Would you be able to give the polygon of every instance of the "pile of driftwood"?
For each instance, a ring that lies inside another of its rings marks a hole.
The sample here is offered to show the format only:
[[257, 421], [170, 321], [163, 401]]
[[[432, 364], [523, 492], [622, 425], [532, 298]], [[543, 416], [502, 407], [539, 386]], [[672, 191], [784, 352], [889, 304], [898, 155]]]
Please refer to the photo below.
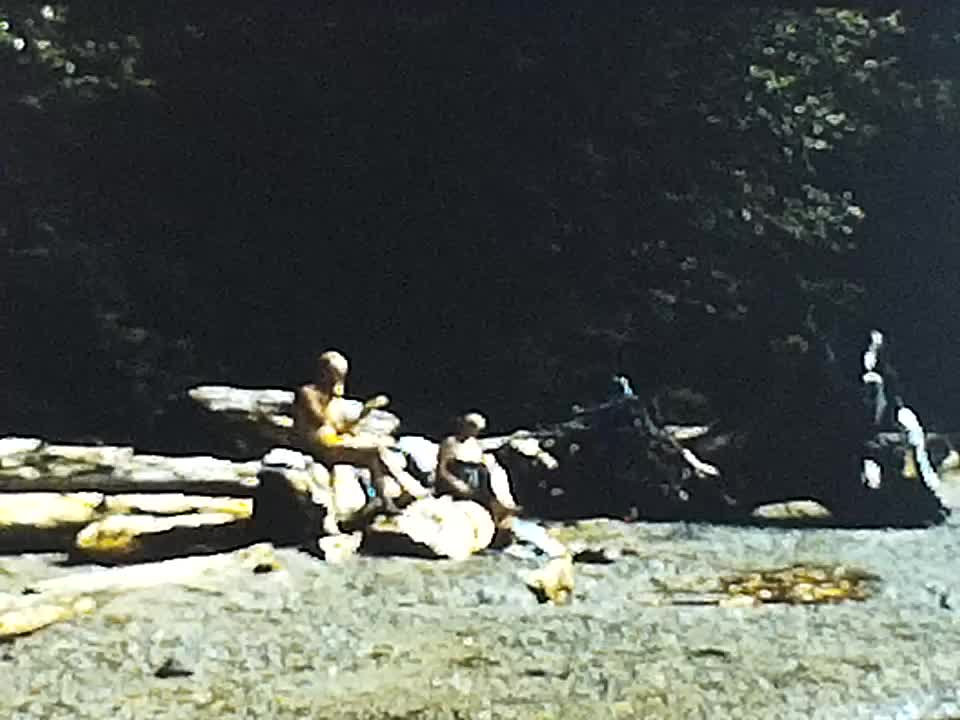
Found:
[[[288, 448], [275, 448], [259, 460], [238, 462], [206, 456], [174, 457], [138, 454], [131, 448], [48, 444], [37, 438], [0, 438], [0, 552], [65, 552], [72, 561], [121, 566], [74, 573], [30, 587], [21, 594], [0, 594], [0, 638], [19, 636], [93, 611], [105, 597], [140, 588], [194, 582], [198, 577], [235, 571], [261, 573], [279, 568], [272, 551], [274, 544], [297, 545], [336, 563], [364, 548], [376, 553], [396, 553], [462, 559], [489, 546], [496, 535], [493, 520], [480, 504], [443, 497], [417, 500], [396, 517], [362, 517], [365, 501], [359, 469], [340, 465], [329, 469]], [[556, 559], [528, 578], [531, 588], [553, 602], [568, 602], [573, 589], [572, 562], [564, 547], [536, 526], [526, 535]], [[284, 441], [285, 416], [263, 412], [256, 398], [265, 397], [267, 409], [276, 392], [218, 388], [196, 390], [195, 397], [231, 398], [227, 412], [238, 412]], [[422, 437], [398, 443], [407, 448], [409, 468], [422, 476], [431, 473], [437, 446]], [[534, 464], [550, 460], [532, 443], [504, 438], [487, 441], [493, 447], [516, 446], [513, 452]], [[395, 421], [384, 412], [370, 421], [393, 429]]]
[[[627, 516], [637, 518], [736, 521], [804, 516], [845, 525], [922, 525], [938, 522], [949, 512], [942, 501], [938, 467], [950, 444], [941, 436], [927, 435], [913, 410], [896, 394], [893, 373], [883, 361], [883, 335], [872, 332], [861, 358], [861, 376], [852, 380], [836, 373], [811, 350], [804, 357], [818, 372], [806, 372], [808, 386], [793, 394], [793, 406], [783, 401], [746, 422], [693, 422], [659, 396], [639, 397], [621, 377], [611, 398], [592, 407], [576, 408], [571, 419], [481, 441], [509, 473], [516, 497], [529, 515], [544, 518]], [[57, 550], [101, 562], [126, 562], [235, 548], [259, 541], [301, 545], [331, 558], [360, 547], [418, 551], [428, 555], [460, 558], [488, 546], [495, 534], [488, 515], [473, 504], [432, 497], [414, 503], [400, 518], [375, 520], [362, 516], [366, 498], [362, 486], [364, 469], [341, 465], [328, 468], [290, 447], [292, 391], [205, 386], [192, 389], [189, 395], [208, 412], [264, 437], [273, 448], [259, 459], [239, 462], [211, 457], [166, 457], [134, 453], [132, 448], [67, 446], [20, 438], [0, 439], [0, 548], [11, 550]], [[437, 443], [424, 437], [400, 436], [394, 448], [410, 472], [429, 487], [437, 456]], [[394, 436], [400, 422], [393, 414], [378, 409], [364, 419], [364, 430]], [[938, 454], [930, 449], [931, 440], [945, 448]]]
[[54, 445], [36, 439], [8, 438], [0, 440], [0, 549], [11, 551], [62, 551], [74, 558], [108, 564], [137, 562], [181, 555], [219, 552], [261, 541], [300, 546], [334, 558], [363, 544], [460, 559], [488, 546], [495, 535], [491, 517], [477, 504], [437, 497], [416, 501], [399, 518], [362, 518], [365, 502], [360, 469], [340, 465], [329, 470], [306, 455], [284, 448], [276, 448], [257, 461], [237, 462], [210, 457], [168, 457], [136, 454], [131, 448]]
[[7, 551], [64, 551], [102, 561], [125, 561], [164, 554], [161, 545], [213, 550], [244, 543], [232, 538], [253, 536], [253, 499], [259, 486], [259, 462], [238, 463], [211, 457], [170, 457], [136, 454], [132, 448], [48, 444], [33, 438], [0, 438], [0, 547]]
[[[813, 367], [803, 374], [806, 383], [767, 410], [733, 422], [721, 418], [698, 423], [673, 410], [662, 396], [640, 397], [619, 377], [613, 397], [592, 407], [576, 408], [571, 419], [482, 441], [508, 471], [517, 497], [528, 514], [543, 517], [633, 516], [637, 518], [735, 520], [770, 517], [770, 504], [784, 505], [785, 511], [816, 503], [820, 516], [843, 524], [920, 525], [940, 521], [947, 512], [939, 496], [938, 455], [929, 448], [931, 438], [948, 450], [944, 437], [926, 435], [915, 412], [896, 394], [895, 376], [883, 359], [884, 337], [874, 330], [862, 354], [860, 378], [834, 372], [832, 353], [805, 349], [801, 361]], [[351, 523], [364, 506], [363, 469], [340, 465], [329, 468], [290, 448], [292, 391], [205, 386], [192, 389], [189, 395], [208, 412], [258, 433], [274, 447], [260, 459], [241, 462], [202, 456], [176, 458], [137, 454], [131, 448], [66, 446], [19, 438], [0, 439], [0, 547], [62, 550], [102, 560], [156, 557], [169, 548], [211, 550], [262, 540], [316, 546], [318, 539], [368, 522]], [[455, 511], [435, 497], [415, 508], [450, 535], [460, 522], [472, 526], [476, 539], [436, 554], [457, 557], [484, 545], [490, 530], [470, 507], [451, 524], [439, 520]], [[412, 474], [429, 486], [436, 461], [437, 443], [422, 437], [400, 436], [394, 449]], [[379, 409], [365, 418], [362, 430], [394, 436], [400, 420]], [[372, 535], [393, 523], [373, 523], [366, 535]]]
[[[177, 582], [208, 566], [252, 564], [254, 570], [272, 567], [268, 549], [274, 544], [296, 545], [336, 562], [360, 550], [462, 559], [491, 545], [498, 533], [488, 512], [473, 502], [431, 497], [413, 501], [399, 517], [365, 517], [364, 470], [344, 464], [328, 468], [290, 447], [292, 391], [205, 386], [192, 389], [189, 395], [209, 412], [261, 436], [271, 449], [258, 459], [239, 462], [207, 456], [174, 457], [140, 454], [126, 447], [56, 445], [31, 438], [0, 438], [0, 552], [60, 551], [75, 560], [120, 565], [147, 563], [89, 573], [27, 596], [0, 596], [0, 636], [19, 634], [91, 610], [97, 592], [154, 582]], [[861, 376], [852, 380], [835, 371], [832, 351], [820, 355], [806, 347], [797, 365], [808, 382], [761, 412], [732, 420], [685, 416], [665, 395], [636, 396], [625, 378], [617, 378], [614, 395], [590, 408], [576, 408], [568, 420], [481, 441], [510, 475], [515, 495], [528, 514], [543, 518], [606, 516], [724, 521], [812, 520], [845, 525], [914, 526], [938, 523], [949, 512], [939, 470], [957, 459], [946, 436], [926, 433], [916, 414], [895, 391], [895, 376], [883, 360], [884, 336], [873, 331], [861, 359]], [[569, 600], [573, 587], [572, 554], [534, 523], [516, 522], [514, 536], [534, 544], [554, 559], [527, 580], [532, 590], [555, 603]], [[437, 458], [437, 443], [424, 437], [400, 436], [393, 449], [411, 473], [429, 487]], [[389, 412], [375, 411], [365, 418], [363, 430], [394, 436], [400, 421]]]
[[866, 527], [925, 526], [941, 522], [955, 503], [942, 477], [957, 458], [950, 435], [926, 432], [916, 411], [906, 402], [896, 374], [886, 359], [886, 340], [881, 332], [871, 331], [859, 351], [837, 352], [813, 330], [806, 337], [790, 336], [765, 377], [740, 379], [733, 396], [686, 388], [635, 394], [626, 378], [615, 378], [613, 396], [595, 406], [575, 408], [571, 419], [535, 428], [534, 435], [557, 462], [558, 469], [547, 476], [532, 466], [511, 466], [509, 458], [503, 458], [514, 479], [519, 501], [540, 516], [563, 518], [607, 516], [662, 520], [682, 519], [729, 522], [814, 521], [823, 524]]

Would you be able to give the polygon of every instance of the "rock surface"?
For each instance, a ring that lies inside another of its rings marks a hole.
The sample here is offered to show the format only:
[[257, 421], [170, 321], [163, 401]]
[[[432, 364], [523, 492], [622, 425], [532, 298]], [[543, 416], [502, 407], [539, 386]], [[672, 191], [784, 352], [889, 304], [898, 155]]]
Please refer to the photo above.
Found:
[[[44, 718], [231, 718], [441, 718], [540, 719], [655, 718], [876, 720], [882, 718], [947, 719], [960, 714], [956, 677], [960, 676], [960, 619], [950, 600], [960, 596], [955, 560], [960, 553], [960, 528], [952, 517], [946, 524], [925, 530], [772, 529], [666, 523], [589, 522], [551, 528], [556, 536], [620, 558], [610, 564], [576, 563], [577, 584], [571, 605], [540, 604], [518, 575], [542, 566], [543, 558], [518, 559], [500, 553], [476, 555], [462, 562], [360, 557], [336, 566], [292, 550], [277, 551], [282, 570], [260, 575], [222, 570], [192, 577], [188, 584], [165, 584], [101, 597], [97, 610], [16, 640], [0, 649], [0, 716], [28, 720]], [[863, 569], [879, 577], [866, 600], [824, 605], [773, 603], [750, 607], [685, 605], [660, 587], [714, 588], [720, 577], [801, 563]], [[58, 567], [56, 555], [0, 558], [0, 593], [13, 593], [83, 569]], [[191, 671], [190, 677], [155, 677], [167, 662]], [[136, 576], [131, 583], [148, 583], [153, 578]]]

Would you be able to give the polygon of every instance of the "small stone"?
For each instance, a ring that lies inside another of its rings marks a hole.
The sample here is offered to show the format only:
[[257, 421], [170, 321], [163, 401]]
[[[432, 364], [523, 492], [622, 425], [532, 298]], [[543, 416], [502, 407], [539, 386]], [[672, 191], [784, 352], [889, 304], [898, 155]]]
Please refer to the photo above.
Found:
[[160, 665], [154, 673], [154, 677], [161, 679], [185, 677], [193, 676], [194, 672], [186, 668], [175, 658], [169, 657]]
[[720, 608], [748, 608], [757, 607], [763, 603], [760, 600], [749, 595], [735, 595], [728, 598], [721, 598], [717, 603]]
[[544, 567], [529, 574], [525, 578], [527, 586], [536, 594], [541, 603], [548, 601], [556, 605], [568, 604], [572, 600], [575, 583], [573, 571], [573, 558], [570, 554], [550, 560]]
[[588, 564], [613, 564], [620, 555], [616, 551], [603, 548], [585, 548], [578, 551], [573, 554], [573, 561], [577, 563]]
[[798, 500], [760, 505], [751, 512], [751, 516], [758, 519], [775, 520], [820, 519], [827, 519], [832, 517], [832, 513], [828, 508], [813, 500]]
[[362, 542], [362, 533], [356, 531], [355, 533], [334, 535], [321, 538], [318, 542], [318, 547], [326, 561], [330, 563], [337, 564], [341, 563], [357, 554]]

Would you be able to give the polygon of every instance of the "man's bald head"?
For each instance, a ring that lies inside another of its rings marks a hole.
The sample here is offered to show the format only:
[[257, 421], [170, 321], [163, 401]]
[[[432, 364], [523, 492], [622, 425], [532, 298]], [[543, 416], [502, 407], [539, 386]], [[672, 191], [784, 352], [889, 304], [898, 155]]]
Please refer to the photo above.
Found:
[[336, 350], [328, 350], [319, 355], [317, 362], [317, 379], [319, 384], [336, 395], [342, 395], [344, 391], [344, 385], [349, 369], [349, 363], [346, 357]]
[[461, 416], [459, 424], [461, 433], [468, 436], [477, 436], [486, 429], [487, 425], [486, 418], [481, 414], [477, 412], [470, 412]]

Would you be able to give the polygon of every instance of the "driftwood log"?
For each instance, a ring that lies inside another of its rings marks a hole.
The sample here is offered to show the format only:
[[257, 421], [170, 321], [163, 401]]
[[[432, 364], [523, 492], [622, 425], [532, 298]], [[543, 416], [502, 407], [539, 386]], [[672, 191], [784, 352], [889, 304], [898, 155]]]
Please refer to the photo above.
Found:
[[26, 589], [31, 593], [36, 593], [48, 598], [131, 591], [173, 584], [183, 584], [203, 583], [203, 577], [235, 571], [241, 574], [271, 572], [281, 568], [270, 543], [258, 543], [234, 552], [203, 556], [179, 558], [119, 568], [87, 569], [59, 577], [40, 581]]
[[[206, 385], [193, 388], [188, 391], [188, 396], [208, 411], [232, 423], [239, 431], [255, 429], [256, 433], [272, 445], [294, 446], [291, 434], [293, 424], [291, 410], [294, 399], [294, 391], [278, 389], [251, 389], [217, 385]], [[359, 430], [374, 434], [391, 435], [395, 434], [400, 424], [399, 417], [387, 411], [378, 409], [368, 413], [358, 425]], [[349, 402], [355, 403], [357, 417], [361, 414], [364, 403], [354, 400]]]
[[[8, 438], [0, 440], [0, 551], [66, 551], [74, 559], [116, 564], [230, 550], [261, 540], [301, 546], [328, 556], [330, 544], [318, 545], [318, 540], [352, 527], [363, 531], [363, 550], [375, 553], [409, 553], [461, 559], [487, 546], [493, 537], [492, 518], [475, 503], [449, 503], [432, 497], [408, 507], [400, 517], [374, 522], [363, 514], [367, 501], [360, 480], [361, 469], [337, 464], [331, 471], [299, 452], [276, 448], [256, 462], [234, 462], [206, 457], [169, 458], [139, 455], [129, 448], [50, 445], [36, 439]], [[424, 454], [423, 464], [436, 455], [436, 446], [423, 439], [410, 447]], [[336, 523], [347, 518], [344, 529]]]
[[[882, 333], [872, 331], [862, 355], [840, 359], [818, 335], [795, 345], [802, 349], [757, 386], [757, 397], [739, 397], [740, 407], [711, 409], [710, 395], [683, 389], [684, 403], [662, 390], [646, 396], [635, 395], [626, 380], [619, 377], [613, 397], [591, 407], [575, 409], [572, 419], [538, 428], [533, 435], [559, 460], [559, 469], [549, 481], [531, 482], [522, 476], [523, 465], [515, 475], [519, 498], [525, 506], [548, 506], [550, 515], [572, 517], [615, 515], [652, 519], [697, 519], [745, 522], [770, 521], [774, 503], [792, 510], [781, 519], [797, 521], [795, 501], [815, 501], [821, 509], [809, 519], [844, 526], [923, 526], [943, 521], [950, 507], [939, 473], [952, 446], [950, 435], [925, 432], [918, 416], [899, 393], [895, 375], [884, 357], [885, 343]], [[707, 410], [691, 411], [690, 395], [698, 394]], [[860, 360], [862, 373], [851, 377], [846, 371]], [[540, 490], [540, 497], [523, 496], [534, 487]]]
[[259, 461], [235, 462], [209, 456], [171, 457], [136, 453], [128, 447], [61, 445], [47, 443], [37, 438], [1, 438], [0, 443], [0, 492], [54, 492], [63, 493], [94, 492], [116, 494], [147, 493], [178, 493], [207, 496], [226, 495], [251, 498], [258, 489]]
[[[819, 507], [814, 519], [845, 525], [926, 525], [942, 521], [949, 511], [940, 494], [939, 459], [932, 446], [951, 448], [948, 435], [926, 434], [916, 415], [897, 393], [896, 377], [885, 358], [886, 345], [882, 332], [870, 331], [864, 351], [842, 361], [814, 328], [808, 337], [785, 343], [783, 357], [770, 359], [775, 369], [753, 398], [742, 398], [742, 406], [707, 419], [673, 411], [661, 392], [638, 397], [625, 378], [616, 378], [614, 396], [590, 408], [576, 408], [570, 420], [539, 426], [531, 432], [484, 440], [510, 473], [517, 498], [529, 513], [544, 517], [624, 516], [653, 519], [700, 519], [747, 522], [768, 520], [775, 504], [791, 508], [786, 520], [796, 519], [796, 501], [814, 501]], [[244, 389], [197, 387], [189, 394], [209, 411], [235, 418], [276, 437], [277, 428], [288, 428], [292, 392]], [[860, 375], [846, 372], [860, 361]]]
[[[482, 441], [509, 471], [516, 496], [529, 515], [554, 518], [613, 515], [653, 519], [699, 519], [756, 522], [809, 520], [847, 525], [925, 525], [941, 521], [948, 512], [937, 467], [953, 445], [948, 435], [926, 434], [914, 411], [896, 394], [895, 377], [883, 360], [883, 335], [874, 331], [862, 356], [862, 377], [850, 381], [811, 350], [794, 366], [812, 365], [798, 375], [807, 385], [792, 386], [754, 413], [710, 420], [674, 411], [661, 394], [639, 397], [621, 377], [611, 398], [591, 407], [575, 409], [571, 419]], [[319, 537], [341, 533], [339, 486], [356, 486], [362, 470], [339, 465], [328, 470], [300, 452], [279, 449], [256, 461], [238, 462], [206, 456], [174, 458], [140, 454], [126, 447], [90, 447], [48, 444], [36, 439], [0, 438], [0, 549], [70, 549], [87, 557], [125, 561], [189, 552], [212, 552], [261, 539], [316, 548]], [[290, 444], [292, 392], [205, 386], [191, 390], [189, 395], [214, 415], [233, 418], [275, 440]], [[412, 472], [428, 483], [436, 460], [436, 443], [425, 438], [399, 437], [395, 448]], [[365, 419], [367, 431], [393, 435], [400, 424], [395, 415], [379, 411]], [[460, 558], [471, 544], [457, 540], [444, 550], [441, 536], [436, 554]], [[415, 531], [426, 538], [445, 523], [425, 523]], [[395, 529], [366, 530], [365, 540], [388, 537]]]
[[33, 438], [0, 438], [0, 551], [44, 551], [65, 550], [94, 559], [124, 561], [195, 552], [212, 552], [266, 539], [292, 544], [322, 534], [326, 507], [305, 466], [301, 469], [277, 468], [265, 461], [235, 462], [206, 456], [170, 457], [138, 454], [126, 447], [94, 447], [48, 444]]
[[280, 566], [270, 544], [257, 544], [234, 552], [175, 559], [120, 568], [85, 570], [36, 583], [19, 594], [0, 595], [0, 640], [29, 634], [55, 623], [73, 619], [93, 612], [100, 603], [101, 596], [110, 596], [124, 592], [170, 585], [204, 585], [212, 575], [222, 580], [224, 575], [234, 574], [241, 577], [279, 570]]

